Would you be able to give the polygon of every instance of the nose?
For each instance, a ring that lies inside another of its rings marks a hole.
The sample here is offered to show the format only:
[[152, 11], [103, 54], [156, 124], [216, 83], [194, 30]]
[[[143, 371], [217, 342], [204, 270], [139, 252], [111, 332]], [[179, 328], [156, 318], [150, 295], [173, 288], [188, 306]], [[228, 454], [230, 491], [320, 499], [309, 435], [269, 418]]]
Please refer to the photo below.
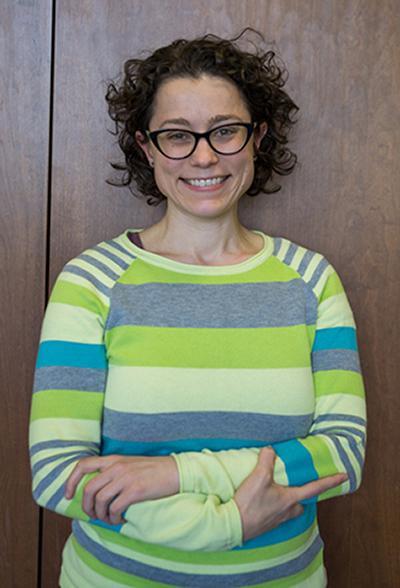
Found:
[[194, 165], [202, 166], [206, 167], [215, 163], [219, 161], [218, 155], [211, 147], [208, 143], [205, 137], [201, 137], [194, 151], [190, 158]]

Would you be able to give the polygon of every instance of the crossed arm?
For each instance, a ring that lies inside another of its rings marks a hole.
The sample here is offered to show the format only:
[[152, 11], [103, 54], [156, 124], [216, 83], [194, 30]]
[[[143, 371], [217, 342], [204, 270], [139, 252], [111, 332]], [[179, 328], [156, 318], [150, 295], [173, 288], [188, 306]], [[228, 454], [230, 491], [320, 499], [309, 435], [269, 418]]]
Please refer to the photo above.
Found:
[[[50, 299], [42, 329], [31, 415], [31, 444], [34, 496], [39, 504], [68, 516], [84, 520], [95, 519], [122, 527], [112, 527], [128, 536], [184, 549], [216, 550], [231, 548], [302, 513], [301, 502], [314, 497], [325, 498], [353, 490], [358, 486], [361, 473], [364, 437], [362, 431], [362, 390], [352, 371], [337, 370], [329, 391], [325, 390], [326, 380], [315, 375], [317, 394], [316, 416], [309, 437], [274, 445], [274, 450], [257, 448], [217, 452], [190, 452], [166, 457], [100, 456], [100, 427], [107, 370], [102, 334], [105, 308], [89, 287], [70, 283], [62, 274]], [[73, 390], [70, 383], [83, 373], [88, 373], [92, 388], [87, 389], [77, 383]], [[161, 535], [150, 523], [156, 515], [163, 522]], [[343, 338], [336, 326], [331, 327], [324, 318], [321, 323], [324, 329], [330, 328], [339, 339]], [[54, 382], [55, 370], [62, 381]], [[333, 314], [327, 304], [327, 314]]]

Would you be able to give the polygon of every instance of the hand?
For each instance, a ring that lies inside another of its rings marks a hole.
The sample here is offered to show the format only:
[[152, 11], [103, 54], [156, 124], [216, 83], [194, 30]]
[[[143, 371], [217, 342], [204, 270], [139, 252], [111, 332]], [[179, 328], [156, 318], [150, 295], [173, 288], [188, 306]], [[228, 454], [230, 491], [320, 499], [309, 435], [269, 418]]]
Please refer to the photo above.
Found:
[[288, 487], [277, 484], [273, 481], [274, 464], [276, 455], [272, 448], [265, 447], [260, 452], [258, 462], [254, 470], [242, 483], [234, 495], [234, 499], [239, 509], [242, 521], [243, 535], [243, 541], [253, 538], [274, 528], [287, 520], [299, 516], [304, 512], [300, 501], [316, 496], [344, 482], [347, 478], [347, 474], [338, 474], [330, 476], [296, 487]]
[[110, 455], [84, 458], [79, 461], [67, 480], [65, 491], [65, 498], [70, 499], [74, 496], [77, 485], [85, 474], [99, 471], [99, 474], [86, 484], [83, 494], [82, 508], [89, 517], [99, 519], [110, 524], [118, 524], [123, 523], [122, 513], [132, 504], [148, 500], [169, 496], [179, 492], [179, 476], [175, 460], [172, 456], [158, 457]]

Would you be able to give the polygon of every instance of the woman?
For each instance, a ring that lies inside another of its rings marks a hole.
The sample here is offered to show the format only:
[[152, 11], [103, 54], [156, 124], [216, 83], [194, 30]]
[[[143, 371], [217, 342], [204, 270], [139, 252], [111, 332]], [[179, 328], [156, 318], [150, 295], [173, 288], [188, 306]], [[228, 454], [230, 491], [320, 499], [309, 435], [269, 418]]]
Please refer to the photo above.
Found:
[[122, 85], [110, 84], [107, 96], [111, 116], [116, 122], [126, 160], [124, 185], [134, 180], [152, 204], [167, 200], [166, 212], [159, 222], [143, 230], [133, 229], [89, 249], [66, 265], [55, 283], [44, 320], [36, 370], [31, 423], [31, 446], [34, 497], [40, 505], [73, 518], [73, 532], [64, 549], [60, 586], [84, 588], [118, 586], [215, 586], [322, 587], [326, 584], [315, 502], [356, 490], [360, 482], [365, 442], [365, 408], [353, 316], [338, 275], [323, 256], [283, 239], [245, 228], [238, 218], [238, 203], [243, 194], [257, 195], [276, 173], [290, 173], [296, 158], [285, 146], [296, 106], [282, 88], [284, 79], [271, 51], [262, 56], [243, 52], [233, 43], [211, 35], [192, 41], [179, 40], [141, 60], [128, 60]]

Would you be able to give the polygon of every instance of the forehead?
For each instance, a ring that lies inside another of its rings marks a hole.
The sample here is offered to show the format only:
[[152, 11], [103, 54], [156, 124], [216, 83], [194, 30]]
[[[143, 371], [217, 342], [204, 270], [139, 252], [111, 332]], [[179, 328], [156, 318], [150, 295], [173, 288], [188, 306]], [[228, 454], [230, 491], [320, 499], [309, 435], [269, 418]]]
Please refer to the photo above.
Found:
[[198, 78], [180, 78], [167, 80], [158, 88], [153, 104], [153, 114], [150, 122], [158, 126], [165, 120], [184, 117], [192, 126], [206, 123], [210, 119], [218, 115], [235, 115], [242, 118], [248, 118], [249, 112], [246, 104], [237, 86], [232, 82], [223, 78], [212, 76], [204, 75]]

